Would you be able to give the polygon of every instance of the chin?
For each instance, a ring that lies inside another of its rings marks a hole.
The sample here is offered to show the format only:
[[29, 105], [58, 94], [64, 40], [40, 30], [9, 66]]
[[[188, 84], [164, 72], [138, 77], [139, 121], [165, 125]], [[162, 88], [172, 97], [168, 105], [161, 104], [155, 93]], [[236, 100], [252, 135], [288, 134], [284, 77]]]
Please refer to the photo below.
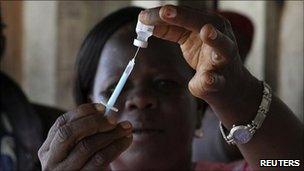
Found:
[[172, 156], [169, 156], [169, 153], [164, 153], [164, 151], [158, 149], [145, 147], [145, 145], [141, 146], [139, 146], [132, 144], [129, 148], [129, 149], [122, 153], [111, 165], [112, 170], [133, 170], [131, 171], [140, 170], [166, 170], [168, 169], [168, 165], [170, 162], [170, 157], [172, 160]]

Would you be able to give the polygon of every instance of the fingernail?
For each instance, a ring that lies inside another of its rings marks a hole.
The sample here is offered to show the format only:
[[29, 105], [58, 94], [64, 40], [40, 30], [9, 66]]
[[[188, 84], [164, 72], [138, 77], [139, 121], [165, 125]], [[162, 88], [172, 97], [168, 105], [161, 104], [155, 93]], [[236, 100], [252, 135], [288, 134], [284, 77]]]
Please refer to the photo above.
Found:
[[210, 33], [208, 37], [212, 40], [215, 40], [217, 37], [217, 32], [214, 27], [212, 27], [212, 31]]
[[127, 129], [131, 128], [131, 124], [127, 121], [121, 123], [122, 128]]
[[168, 18], [172, 18], [176, 17], [177, 13], [177, 10], [173, 7], [169, 6], [170, 7], [166, 7], [165, 10], [165, 16]]
[[211, 57], [214, 62], [218, 62], [222, 59], [220, 55], [219, 55], [214, 51], [212, 51]]
[[116, 116], [112, 114], [111, 114], [107, 116], [107, 119], [109, 123], [113, 125], [116, 124], [117, 120]]
[[103, 112], [104, 110], [104, 106], [101, 104], [94, 104], [95, 108], [98, 112]]

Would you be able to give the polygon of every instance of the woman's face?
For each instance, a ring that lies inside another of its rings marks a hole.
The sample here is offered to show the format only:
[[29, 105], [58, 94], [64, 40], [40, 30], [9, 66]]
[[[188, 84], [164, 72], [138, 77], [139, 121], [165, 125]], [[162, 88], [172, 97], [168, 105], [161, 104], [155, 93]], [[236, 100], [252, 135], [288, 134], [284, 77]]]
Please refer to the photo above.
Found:
[[[196, 100], [189, 92], [187, 86], [192, 74], [190, 69], [182, 57], [181, 51], [178, 45], [173, 43], [155, 38], [150, 38], [148, 48], [140, 49], [135, 62], [135, 67], [130, 76], [115, 105], [119, 110], [118, 115], [120, 121], [129, 120], [132, 124], [134, 129], [133, 136], [133, 142], [129, 149], [125, 152], [112, 164], [112, 168], [117, 169], [128, 169], [153, 168], [157, 169], [176, 166], [190, 162], [192, 138], [196, 123], [198, 106]], [[128, 24], [114, 33], [104, 46], [99, 63], [91, 96], [93, 102], [107, 101], [125, 68], [129, 61], [135, 53], [136, 48], [132, 43], [135, 37], [134, 32], [134, 25]]]

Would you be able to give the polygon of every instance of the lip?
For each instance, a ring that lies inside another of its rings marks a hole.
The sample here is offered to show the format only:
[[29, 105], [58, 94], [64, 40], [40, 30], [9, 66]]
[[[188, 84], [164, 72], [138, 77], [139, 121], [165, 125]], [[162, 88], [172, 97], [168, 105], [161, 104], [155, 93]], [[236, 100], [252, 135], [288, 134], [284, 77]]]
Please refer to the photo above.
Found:
[[136, 144], [144, 144], [156, 142], [158, 138], [164, 134], [164, 130], [163, 129], [145, 128], [134, 128], [132, 132], [133, 132], [133, 142]]

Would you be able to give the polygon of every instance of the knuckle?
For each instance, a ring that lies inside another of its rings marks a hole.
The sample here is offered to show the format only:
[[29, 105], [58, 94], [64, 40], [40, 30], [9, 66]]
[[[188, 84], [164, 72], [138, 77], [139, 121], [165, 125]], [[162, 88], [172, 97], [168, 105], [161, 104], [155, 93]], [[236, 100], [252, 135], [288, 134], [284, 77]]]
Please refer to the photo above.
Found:
[[215, 90], [216, 76], [212, 73], [205, 73], [204, 75], [203, 73], [203, 78], [201, 79], [202, 81], [202, 88], [204, 91], [204, 95], [206, 95]]
[[42, 147], [40, 147], [38, 151], [38, 158], [41, 160], [42, 159], [44, 155], [44, 151]]
[[56, 121], [57, 125], [57, 127], [64, 125], [67, 121], [66, 116], [66, 114], [62, 114], [64, 115], [59, 116]]
[[199, 97], [200, 92], [197, 85], [195, 78], [192, 78], [189, 83], [188, 86], [189, 90], [193, 96], [194, 95], [195, 97]]
[[60, 141], [65, 141], [70, 138], [73, 134], [71, 129], [69, 125], [65, 125], [63, 126], [58, 129], [58, 136]]
[[192, 78], [189, 83], [188, 86], [188, 88], [191, 93], [191, 94], [195, 95], [196, 93], [195, 89], [196, 89], [195, 83], [193, 82], [195, 82], [194, 79], [195, 78]]
[[105, 158], [105, 156], [101, 153], [97, 153], [93, 158], [93, 164], [98, 167], [98, 166], [102, 166], [107, 164]]
[[189, 83], [188, 86], [189, 90], [193, 96], [194, 95], [196, 97], [201, 98], [205, 97], [208, 93], [208, 92], [205, 88], [205, 84], [202, 77], [200, 78], [199, 79], [196, 75], [196, 77], [192, 78]]
[[79, 151], [84, 154], [90, 153], [91, 151], [91, 149], [89, 143], [87, 139], [83, 139], [85, 140], [80, 141], [79, 146]]
[[59, 126], [56, 124], [52, 126], [48, 132], [48, 133], [47, 137], [51, 136], [55, 133], [57, 132]]
[[177, 39], [176, 42], [177, 42], [181, 45], [183, 45], [187, 40], [190, 36], [191, 34], [191, 32], [187, 30], [184, 30]]

